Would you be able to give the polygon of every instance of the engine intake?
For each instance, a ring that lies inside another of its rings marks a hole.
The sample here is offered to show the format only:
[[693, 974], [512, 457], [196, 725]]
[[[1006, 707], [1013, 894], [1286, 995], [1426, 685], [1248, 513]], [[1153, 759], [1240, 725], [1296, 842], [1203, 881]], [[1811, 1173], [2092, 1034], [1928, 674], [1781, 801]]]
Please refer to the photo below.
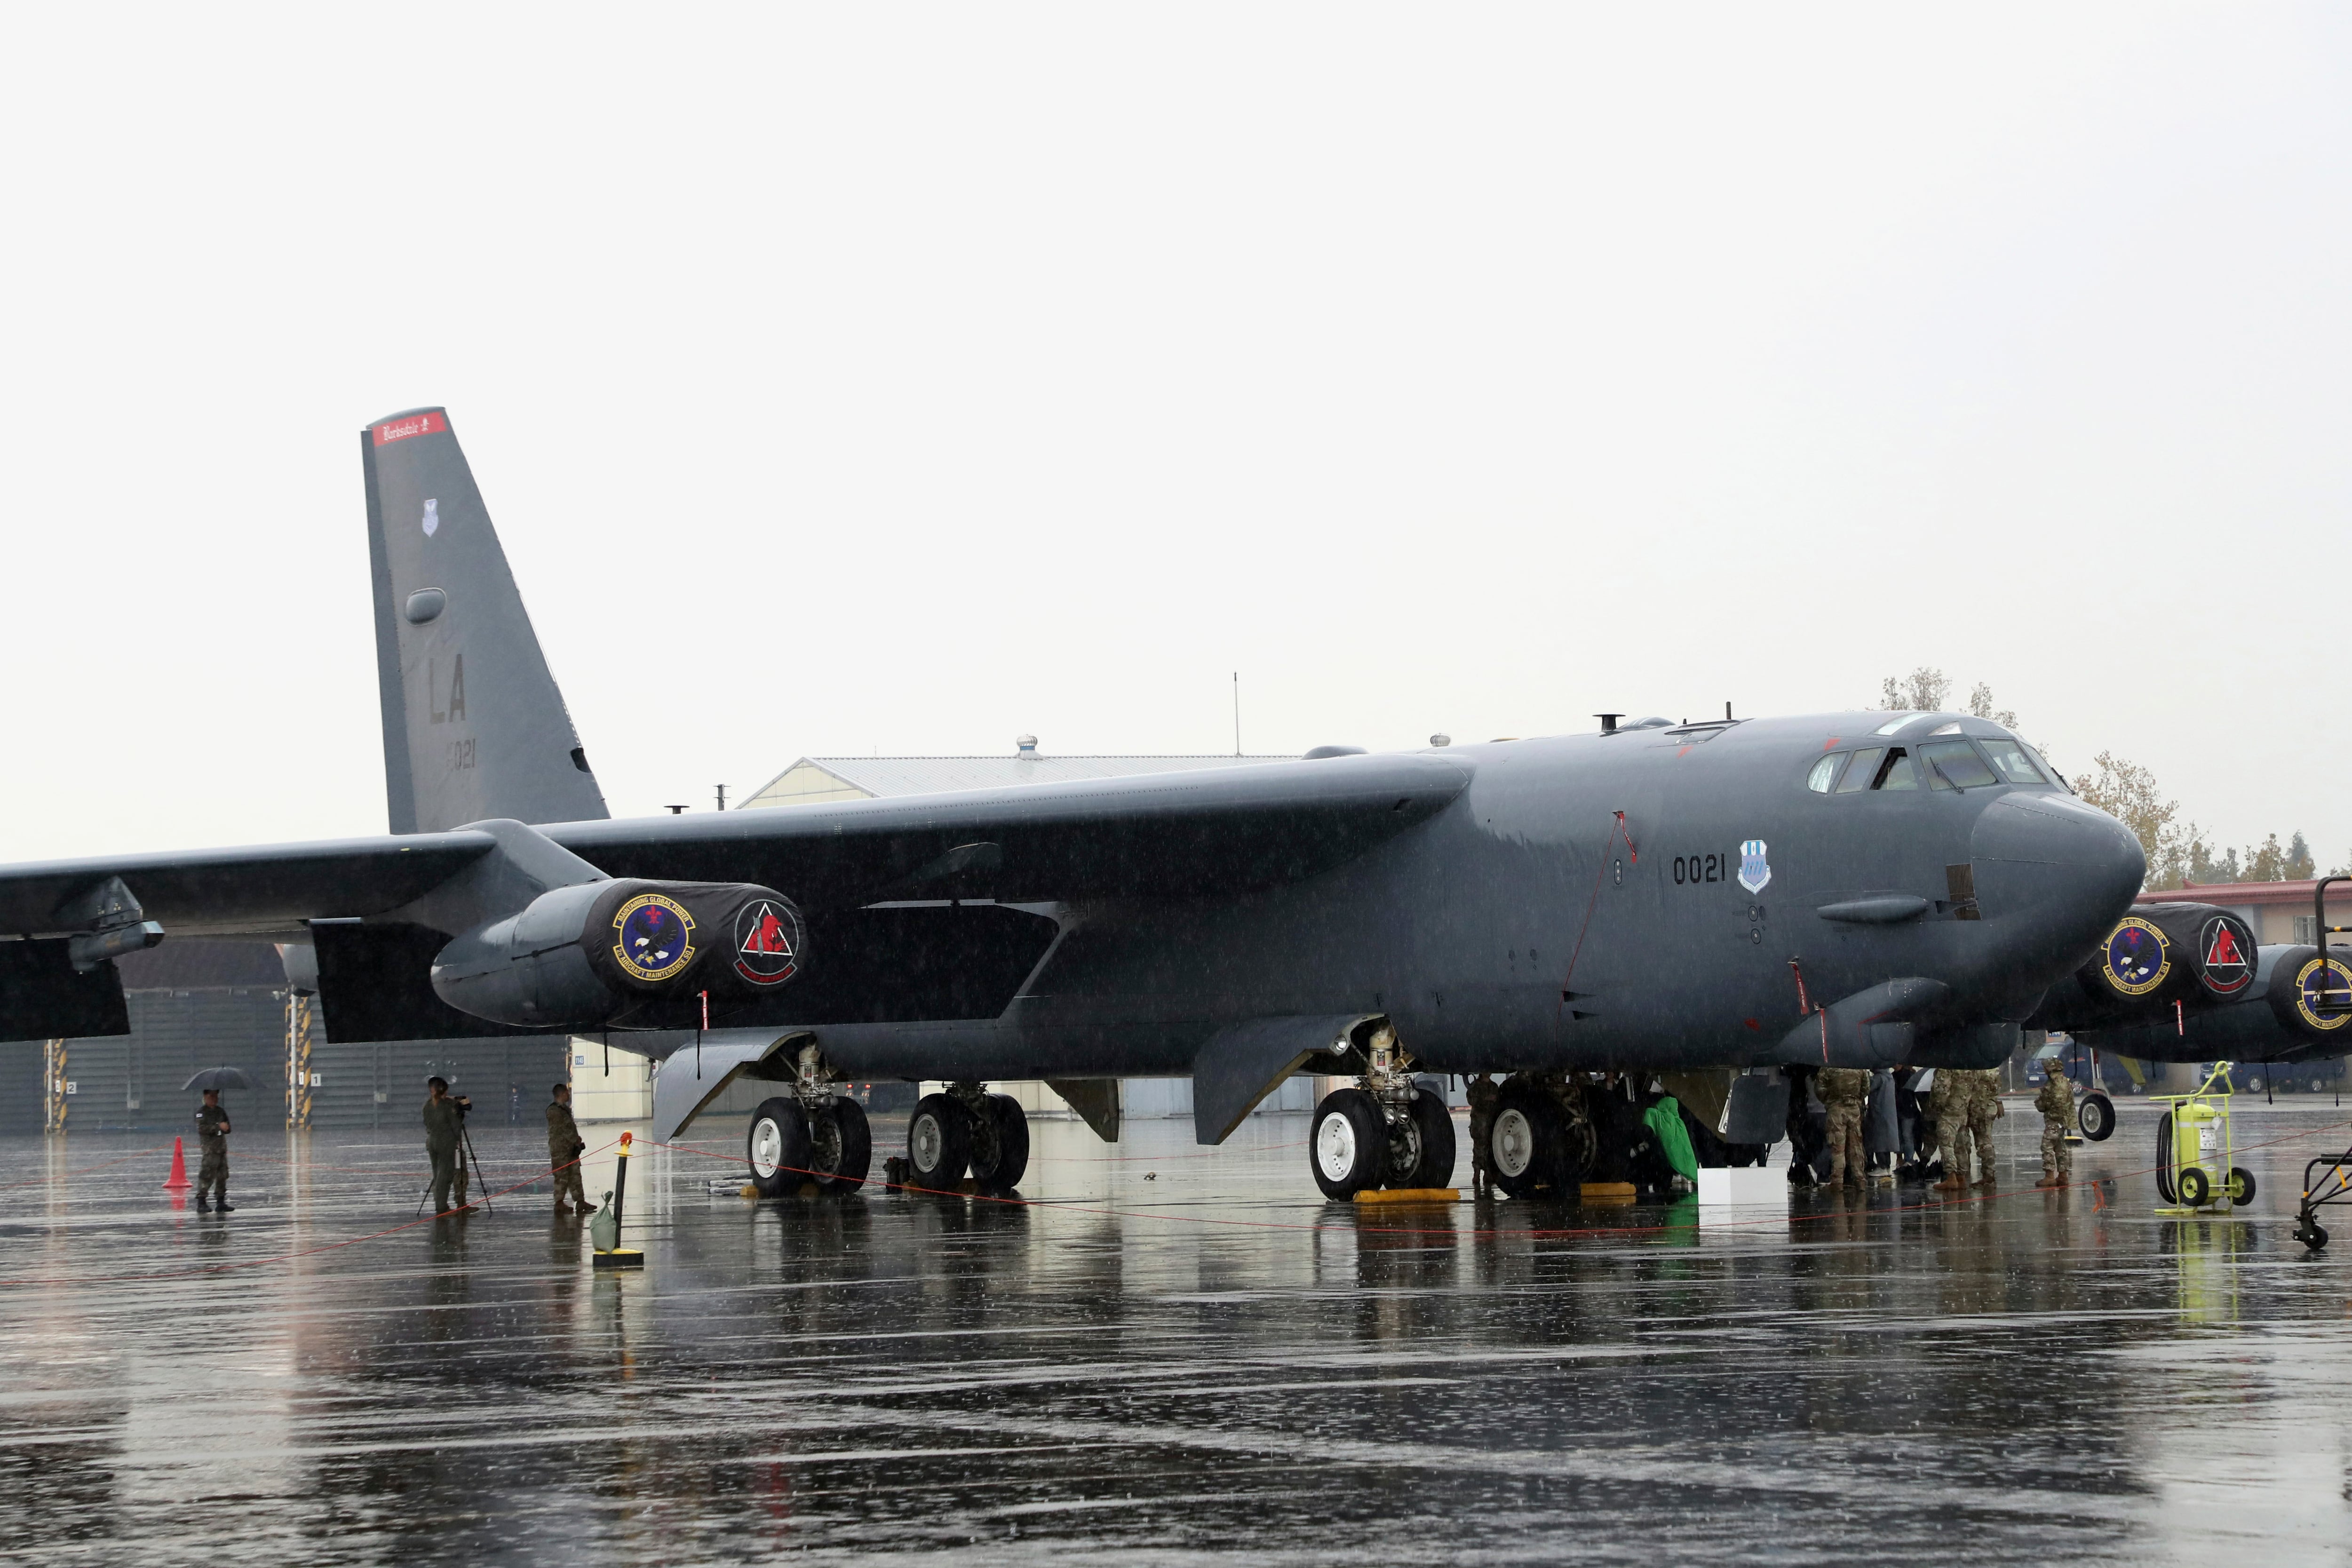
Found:
[[793, 901], [772, 889], [752, 884], [660, 882], [623, 879], [586, 883], [546, 891], [520, 912], [455, 938], [436, 957], [430, 973], [433, 989], [447, 1005], [476, 1016], [519, 1026], [685, 1026], [698, 1019], [705, 993], [715, 1018], [794, 979], [806, 963], [805, 924]]

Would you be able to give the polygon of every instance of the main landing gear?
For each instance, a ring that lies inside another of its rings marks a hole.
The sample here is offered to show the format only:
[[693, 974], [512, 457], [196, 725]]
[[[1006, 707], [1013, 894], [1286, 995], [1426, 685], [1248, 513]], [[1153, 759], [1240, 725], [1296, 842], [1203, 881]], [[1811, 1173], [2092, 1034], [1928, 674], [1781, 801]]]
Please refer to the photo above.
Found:
[[1024, 1174], [1029, 1157], [1029, 1135], [1024, 1110], [1011, 1095], [987, 1093], [978, 1081], [950, 1082], [944, 1092], [925, 1096], [917, 1103], [908, 1129], [908, 1186], [927, 1192], [955, 1192], [968, 1174], [983, 1191], [1001, 1192], [1013, 1188]]
[[1580, 1084], [1563, 1076], [1514, 1074], [1500, 1088], [1488, 1137], [1490, 1163], [1495, 1183], [1511, 1198], [1525, 1199], [1544, 1192], [1556, 1196], [1573, 1195], [1595, 1168], [1600, 1140], [1590, 1117]]
[[804, 1184], [813, 1184], [820, 1193], [848, 1193], [863, 1185], [871, 1164], [871, 1132], [863, 1106], [842, 1092], [840, 1080], [823, 1062], [814, 1045], [801, 1049], [793, 1093], [765, 1100], [755, 1111], [747, 1138], [747, 1162], [752, 1184], [761, 1198], [780, 1197], [801, 1191]]
[[1373, 1188], [1442, 1188], [1450, 1184], [1457, 1155], [1452, 1116], [1443, 1098], [1414, 1080], [1409, 1058], [1398, 1047], [1393, 1031], [1385, 1026], [1373, 1035], [1370, 1046], [1370, 1065], [1355, 1085], [1326, 1095], [1317, 1110], [1309, 1141], [1310, 1168], [1325, 1196], [1342, 1200]]

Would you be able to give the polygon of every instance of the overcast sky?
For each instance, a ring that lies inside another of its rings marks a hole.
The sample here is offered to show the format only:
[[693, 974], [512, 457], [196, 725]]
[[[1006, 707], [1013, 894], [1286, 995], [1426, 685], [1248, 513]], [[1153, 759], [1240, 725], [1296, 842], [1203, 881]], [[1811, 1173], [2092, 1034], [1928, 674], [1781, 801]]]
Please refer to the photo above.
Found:
[[1251, 752], [1578, 731], [1598, 709], [1685, 717], [1859, 708], [1916, 664], [1985, 682], [2070, 772], [2104, 749], [2135, 759], [2226, 840], [2305, 828], [2326, 867], [2352, 851], [2340, 681], [2352, 372], [2352, 28], [2344, 11], [2274, 6], [1267, 6], [365, 7], [15, 7], [1, 23], [0, 531], [12, 678], [0, 754], [0, 859], [382, 830], [385, 819], [357, 431], [417, 404], [449, 408], [615, 814], [751, 790], [800, 754], [1003, 752], [1025, 731], [1056, 752], [1229, 751], [1234, 669]]

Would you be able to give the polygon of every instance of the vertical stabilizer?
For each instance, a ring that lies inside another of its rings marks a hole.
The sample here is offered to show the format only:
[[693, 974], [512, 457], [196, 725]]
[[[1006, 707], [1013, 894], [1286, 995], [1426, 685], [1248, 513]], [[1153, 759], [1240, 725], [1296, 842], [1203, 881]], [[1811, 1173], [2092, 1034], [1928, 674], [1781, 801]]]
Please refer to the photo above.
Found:
[[382, 419], [362, 432], [391, 832], [429, 832], [498, 816], [544, 824], [609, 816], [446, 411], [430, 407]]

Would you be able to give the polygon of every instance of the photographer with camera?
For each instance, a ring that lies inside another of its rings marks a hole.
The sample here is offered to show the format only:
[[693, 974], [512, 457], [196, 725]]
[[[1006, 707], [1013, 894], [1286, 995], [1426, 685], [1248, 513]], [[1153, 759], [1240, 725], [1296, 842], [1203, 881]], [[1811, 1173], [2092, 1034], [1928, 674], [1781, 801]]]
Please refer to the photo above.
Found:
[[436, 1215], [452, 1212], [452, 1185], [457, 1187], [455, 1209], [467, 1208], [466, 1176], [460, 1154], [464, 1128], [464, 1116], [470, 1104], [469, 1097], [450, 1097], [446, 1079], [436, 1075], [428, 1079], [428, 1099], [423, 1108], [426, 1151], [431, 1163], [433, 1200]]

